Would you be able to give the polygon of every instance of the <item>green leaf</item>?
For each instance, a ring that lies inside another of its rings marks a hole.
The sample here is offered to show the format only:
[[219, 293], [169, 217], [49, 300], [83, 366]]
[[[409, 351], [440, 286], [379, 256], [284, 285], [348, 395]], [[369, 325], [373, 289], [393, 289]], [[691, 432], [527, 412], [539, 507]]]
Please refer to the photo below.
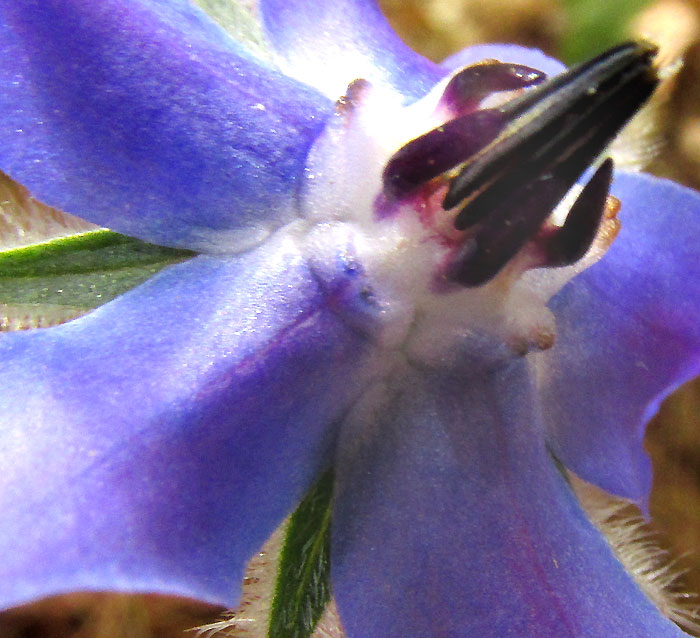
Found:
[[193, 0], [193, 2], [203, 10], [236, 40], [242, 44], [251, 53], [262, 60], [271, 60], [271, 55], [265, 40], [260, 23], [256, 0]]
[[333, 473], [330, 469], [321, 478], [304, 499], [290, 519], [280, 559], [277, 582], [271, 610], [268, 632], [268, 638], [309, 638], [330, 599], [330, 537], [331, 503], [333, 484]]
[[[37, 315], [58, 316], [62, 314], [69, 318], [95, 308], [143, 282], [166, 266], [194, 256], [193, 252], [161, 247], [105, 230], [96, 230], [0, 252], [0, 330], [3, 321], [8, 325], [13, 324], [12, 315], [13, 310], [22, 314], [25, 327], [32, 327], [31, 308], [35, 309]], [[55, 312], [57, 307], [69, 307], [70, 311]]]
[[633, 17], [649, 4], [651, 0], [628, 0], [616, 2], [609, 0], [561, 0], [567, 16], [568, 32], [562, 45], [561, 56], [565, 63], [572, 64], [588, 58], [629, 38], [628, 26]]

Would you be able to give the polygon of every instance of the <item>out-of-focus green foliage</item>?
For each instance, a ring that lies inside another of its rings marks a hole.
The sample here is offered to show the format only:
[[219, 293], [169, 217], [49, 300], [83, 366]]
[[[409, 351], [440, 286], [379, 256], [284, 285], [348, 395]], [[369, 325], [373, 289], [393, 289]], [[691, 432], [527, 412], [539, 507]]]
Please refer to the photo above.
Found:
[[561, 46], [560, 56], [565, 63], [570, 64], [584, 60], [624, 40], [629, 38], [628, 31], [630, 21], [637, 13], [650, 4], [650, 0], [560, 0], [567, 14], [567, 33]]

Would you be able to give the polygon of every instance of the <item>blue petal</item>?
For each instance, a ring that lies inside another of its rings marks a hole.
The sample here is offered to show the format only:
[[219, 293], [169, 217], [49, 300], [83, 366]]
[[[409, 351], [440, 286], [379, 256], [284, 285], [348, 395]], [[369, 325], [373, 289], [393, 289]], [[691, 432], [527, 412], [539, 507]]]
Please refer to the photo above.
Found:
[[0, 169], [25, 186], [41, 201], [104, 226], [160, 244], [192, 248], [204, 252], [227, 252], [255, 244], [273, 229], [295, 217], [294, 196], [308, 150], [329, 112], [330, 103], [317, 92], [257, 63], [203, 13], [184, 0], [104, 0], [80, 3], [73, 0], [12, 0], [0, 8]]
[[369, 342], [338, 314], [339, 303], [351, 289], [346, 271], [326, 272], [323, 286], [290, 239], [277, 239], [264, 247], [234, 260], [203, 256], [165, 271], [142, 286], [81, 319], [54, 329], [6, 335], [0, 340], [0, 466], [4, 475], [0, 489], [0, 607], [55, 593], [85, 589], [172, 592], [230, 606], [235, 602], [245, 563], [295, 505], [327, 463], [337, 421], [362, 384]]
[[422, 96], [445, 75], [443, 70], [405, 45], [393, 31], [382, 14], [375, 0], [336, 0], [332, 1], [284, 0], [259, 0], [264, 26], [268, 39], [286, 63], [285, 68], [294, 77], [314, 86], [333, 99], [343, 96], [346, 88], [354, 79], [363, 78], [373, 83], [390, 85], [411, 101]]
[[654, 608], [616, 559], [605, 541], [583, 514], [545, 448], [524, 361], [512, 361], [493, 368], [476, 365], [456, 375], [412, 373], [374, 419], [358, 419], [352, 429], [342, 431], [337, 483], [337, 504], [333, 519], [332, 574], [334, 595], [348, 638], [498, 638], [584, 637], [588, 638], [679, 637], [684, 634]]
[[541, 50], [509, 44], [484, 44], [469, 47], [449, 57], [442, 62], [442, 66], [449, 70], [454, 70], [466, 66], [470, 66], [488, 59], [493, 59], [503, 62], [508, 62], [522, 64], [541, 71], [550, 76], [557, 75], [566, 69], [565, 65], [557, 60], [545, 55]]
[[557, 319], [557, 342], [554, 348], [540, 356], [539, 369], [544, 410], [554, 447], [566, 465], [583, 478], [611, 492], [645, 504], [652, 479], [649, 462], [642, 446], [645, 425], [657, 410], [661, 400], [682, 383], [700, 374], [700, 195], [671, 182], [648, 176], [622, 173], [617, 175], [611, 192], [621, 200], [621, 232], [601, 261], [575, 278], [550, 303]]

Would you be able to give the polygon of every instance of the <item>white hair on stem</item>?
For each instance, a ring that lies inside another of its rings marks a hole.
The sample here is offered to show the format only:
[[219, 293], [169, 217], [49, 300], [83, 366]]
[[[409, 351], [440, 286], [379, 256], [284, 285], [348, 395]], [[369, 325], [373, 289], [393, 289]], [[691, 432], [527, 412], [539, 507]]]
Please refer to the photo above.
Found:
[[615, 497], [569, 473], [572, 486], [586, 514], [606, 538], [617, 557], [647, 596], [665, 616], [693, 635], [700, 635], [700, 606], [697, 601], [697, 595], [683, 590], [682, 578], [686, 571], [677, 559], [660, 544], [660, 535], [644, 518], [637, 507], [623, 499]]

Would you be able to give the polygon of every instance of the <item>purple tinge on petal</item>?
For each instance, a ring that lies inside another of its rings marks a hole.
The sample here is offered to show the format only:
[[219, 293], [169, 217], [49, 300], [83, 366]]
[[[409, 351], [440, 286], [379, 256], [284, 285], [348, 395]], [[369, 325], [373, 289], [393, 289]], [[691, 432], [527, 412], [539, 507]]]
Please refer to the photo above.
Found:
[[486, 60], [497, 60], [501, 62], [521, 64], [538, 70], [550, 76], [557, 75], [566, 69], [565, 65], [555, 59], [548, 56], [538, 49], [509, 44], [484, 44], [469, 47], [445, 59], [440, 65], [450, 71], [482, 62]]
[[566, 465], [584, 479], [614, 493], [645, 505], [651, 482], [650, 464], [642, 446], [645, 425], [657, 410], [662, 399], [681, 384], [700, 373], [700, 195], [671, 182], [649, 176], [620, 173], [613, 182], [612, 193], [621, 200], [621, 232], [601, 261], [573, 279], [550, 303], [557, 320], [557, 340], [553, 349], [535, 356], [533, 362], [537, 368], [544, 415], [553, 449]]
[[0, 169], [25, 186], [41, 201], [104, 226], [157, 243], [219, 253], [253, 245], [271, 230], [295, 217], [293, 201], [308, 149], [330, 111], [331, 103], [314, 90], [257, 63], [203, 13], [185, 0], [101, 0], [95, 3], [72, 0], [14, 0], [0, 7]]
[[364, 384], [370, 342], [341, 317], [346, 303], [364, 303], [352, 286], [361, 276], [340, 266], [333, 283], [328, 263], [322, 287], [291, 239], [278, 239], [240, 258], [200, 257], [167, 270], [140, 287], [76, 321], [54, 329], [5, 335], [0, 340], [0, 465], [3, 475], [0, 487], [0, 607], [55, 593], [86, 589], [174, 593], [228, 605], [235, 602], [245, 563], [293, 507], [328, 463], [337, 421]]
[[375, 84], [388, 84], [405, 96], [407, 103], [423, 95], [446, 74], [442, 69], [405, 45], [393, 31], [382, 14], [375, 0], [260, 0], [260, 8], [267, 37], [273, 47], [285, 62], [285, 69], [294, 77], [314, 86], [333, 99], [339, 98], [353, 79], [364, 78]]
[[521, 359], [487, 371], [478, 365], [447, 376], [414, 372], [384, 405], [374, 406], [342, 432], [333, 523], [332, 560], [333, 591], [348, 638], [503, 638], [584, 637], [589, 638], [679, 638], [684, 634], [656, 610], [617, 561], [605, 540], [585, 517], [546, 450], [526, 366]]

